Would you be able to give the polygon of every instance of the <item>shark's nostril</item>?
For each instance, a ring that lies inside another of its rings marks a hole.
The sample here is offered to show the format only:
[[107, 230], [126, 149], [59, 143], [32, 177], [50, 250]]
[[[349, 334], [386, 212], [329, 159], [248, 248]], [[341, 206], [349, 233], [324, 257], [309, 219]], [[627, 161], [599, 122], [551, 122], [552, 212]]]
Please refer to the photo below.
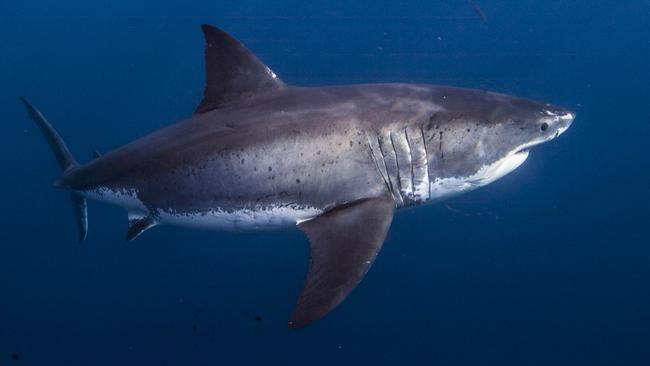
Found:
[[547, 130], [549, 126], [548, 123], [544, 122], [546, 123], [543, 123], [540, 127], [541, 131], [545, 131]]

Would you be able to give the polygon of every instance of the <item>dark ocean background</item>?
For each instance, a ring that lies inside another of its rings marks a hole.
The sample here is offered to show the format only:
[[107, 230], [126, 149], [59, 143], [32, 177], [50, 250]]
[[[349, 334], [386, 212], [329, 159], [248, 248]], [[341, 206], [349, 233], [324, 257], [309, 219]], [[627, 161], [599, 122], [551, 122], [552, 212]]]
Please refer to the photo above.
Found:
[[[328, 1], [15, 1], [1, 0], [0, 7], [1, 216], [0, 263], [0, 365], [458, 365], [650, 365], [650, 153], [650, 1], [476, 1], [486, 19], [467, 1], [362, 1], [334, 4]], [[496, 183], [447, 202], [398, 214], [374, 267], [345, 303], [324, 319], [298, 331], [289, 331], [286, 325], [308, 266], [308, 243], [299, 231], [256, 233], [203, 232], [159, 226], [128, 245], [124, 240], [128, 220], [122, 209], [91, 202], [89, 206], [90, 232], [86, 244], [78, 245], [68, 195], [52, 187], [60, 172], [43, 138], [29, 120], [17, 97], [26, 96], [51, 120], [80, 161], [90, 160], [93, 149], [103, 153], [191, 114], [204, 91], [202, 22], [218, 25], [242, 41], [288, 83], [307, 86], [394, 81], [443, 84], [493, 90], [562, 105], [578, 112], [573, 126], [557, 140], [533, 149], [525, 165]]]

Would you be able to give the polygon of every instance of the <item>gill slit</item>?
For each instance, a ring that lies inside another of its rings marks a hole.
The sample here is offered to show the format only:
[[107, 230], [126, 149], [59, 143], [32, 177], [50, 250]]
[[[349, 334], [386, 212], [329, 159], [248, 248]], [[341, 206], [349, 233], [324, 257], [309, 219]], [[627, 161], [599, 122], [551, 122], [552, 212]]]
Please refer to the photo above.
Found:
[[392, 180], [390, 176], [390, 172], [389, 172], [385, 158], [385, 154], [383, 150], [382, 145], [381, 139], [377, 135], [377, 140], [384, 167], [386, 171], [386, 173], [388, 180], [389, 185], [389, 189], [394, 197], [396, 196], [394, 187], [392, 183]]
[[423, 129], [423, 126], [420, 126], [420, 129], [425, 156], [425, 165], [427, 181], [428, 191], [428, 198], [426, 199], [431, 199], [431, 178], [429, 174], [429, 157], [427, 148], [426, 141]]
[[400, 194], [400, 196], [402, 191], [400, 174], [399, 163], [398, 158], [393, 139], [393, 134], [391, 130], [389, 133], [390, 143], [391, 141], [391, 147], [393, 148], [393, 152], [395, 157], [396, 170], [397, 176], [397, 184]]
[[413, 155], [411, 147], [411, 144], [409, 140], [407, 131], [408, 130], [404, 129], [405, 138], [409, 152], [410, 158], [410, 169], [411, 175], [410, 179], [411, 181], [411, 193], [414, 198], [415, 195], [415, 185], [414, 172], [413, 159]]
[[369, 147], [371, 159], [372, 159], [374, 163], [376, 168], [383, 180], [388, 189], [391, 193], [394, 197], [394, 195], [387, 179], [383, 172], [381, 170], [377, 161], [374, 149], [373, 150], [372, 145], [370, 142], [370, 138], [366, 135], [368, 147]]

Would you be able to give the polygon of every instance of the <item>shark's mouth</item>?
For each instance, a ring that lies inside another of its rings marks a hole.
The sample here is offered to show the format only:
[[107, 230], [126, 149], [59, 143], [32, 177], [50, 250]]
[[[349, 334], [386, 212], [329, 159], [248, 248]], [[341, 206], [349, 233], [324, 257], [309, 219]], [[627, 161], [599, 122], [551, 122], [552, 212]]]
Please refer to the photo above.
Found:
[[514, 150], [515, 152], [510, 154], [512, 155], [521, 154], [528, 154], [531, 148], [549, 141], [557, 137], [558, 136], [557, 132], [556, 134], [545, 137], [535, 140], [531, 141], [520, 146]]
[[529, 153], [529, 149], [525, 148], [515, 152], [488, 166], [483, 167], [477, 174], [479, 178], [477, 183], [481, 186], [488, 184], [502, 177], [516, 169], [527, 159]]

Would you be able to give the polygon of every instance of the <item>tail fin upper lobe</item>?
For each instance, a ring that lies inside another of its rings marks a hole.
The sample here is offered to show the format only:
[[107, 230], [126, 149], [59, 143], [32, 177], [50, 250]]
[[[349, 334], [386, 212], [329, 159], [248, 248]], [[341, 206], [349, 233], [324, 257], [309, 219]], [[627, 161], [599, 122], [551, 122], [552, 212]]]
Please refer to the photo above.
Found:
[[[30, 118], [38, 127], [49, 145], [63, 172], [73, 169], [78, 166], [78, 164], [60, 136], [57, 132], [42, 114], [25, 99], [20, 96], [20, 99], [26, 108]], [[76, 192], [72, 192], [72, 202], [75, 216], [78, 228], [79, 241], [83, 242], [87, 235], [88, 226], [87, 213], [87, 203], [85, 198]]]

